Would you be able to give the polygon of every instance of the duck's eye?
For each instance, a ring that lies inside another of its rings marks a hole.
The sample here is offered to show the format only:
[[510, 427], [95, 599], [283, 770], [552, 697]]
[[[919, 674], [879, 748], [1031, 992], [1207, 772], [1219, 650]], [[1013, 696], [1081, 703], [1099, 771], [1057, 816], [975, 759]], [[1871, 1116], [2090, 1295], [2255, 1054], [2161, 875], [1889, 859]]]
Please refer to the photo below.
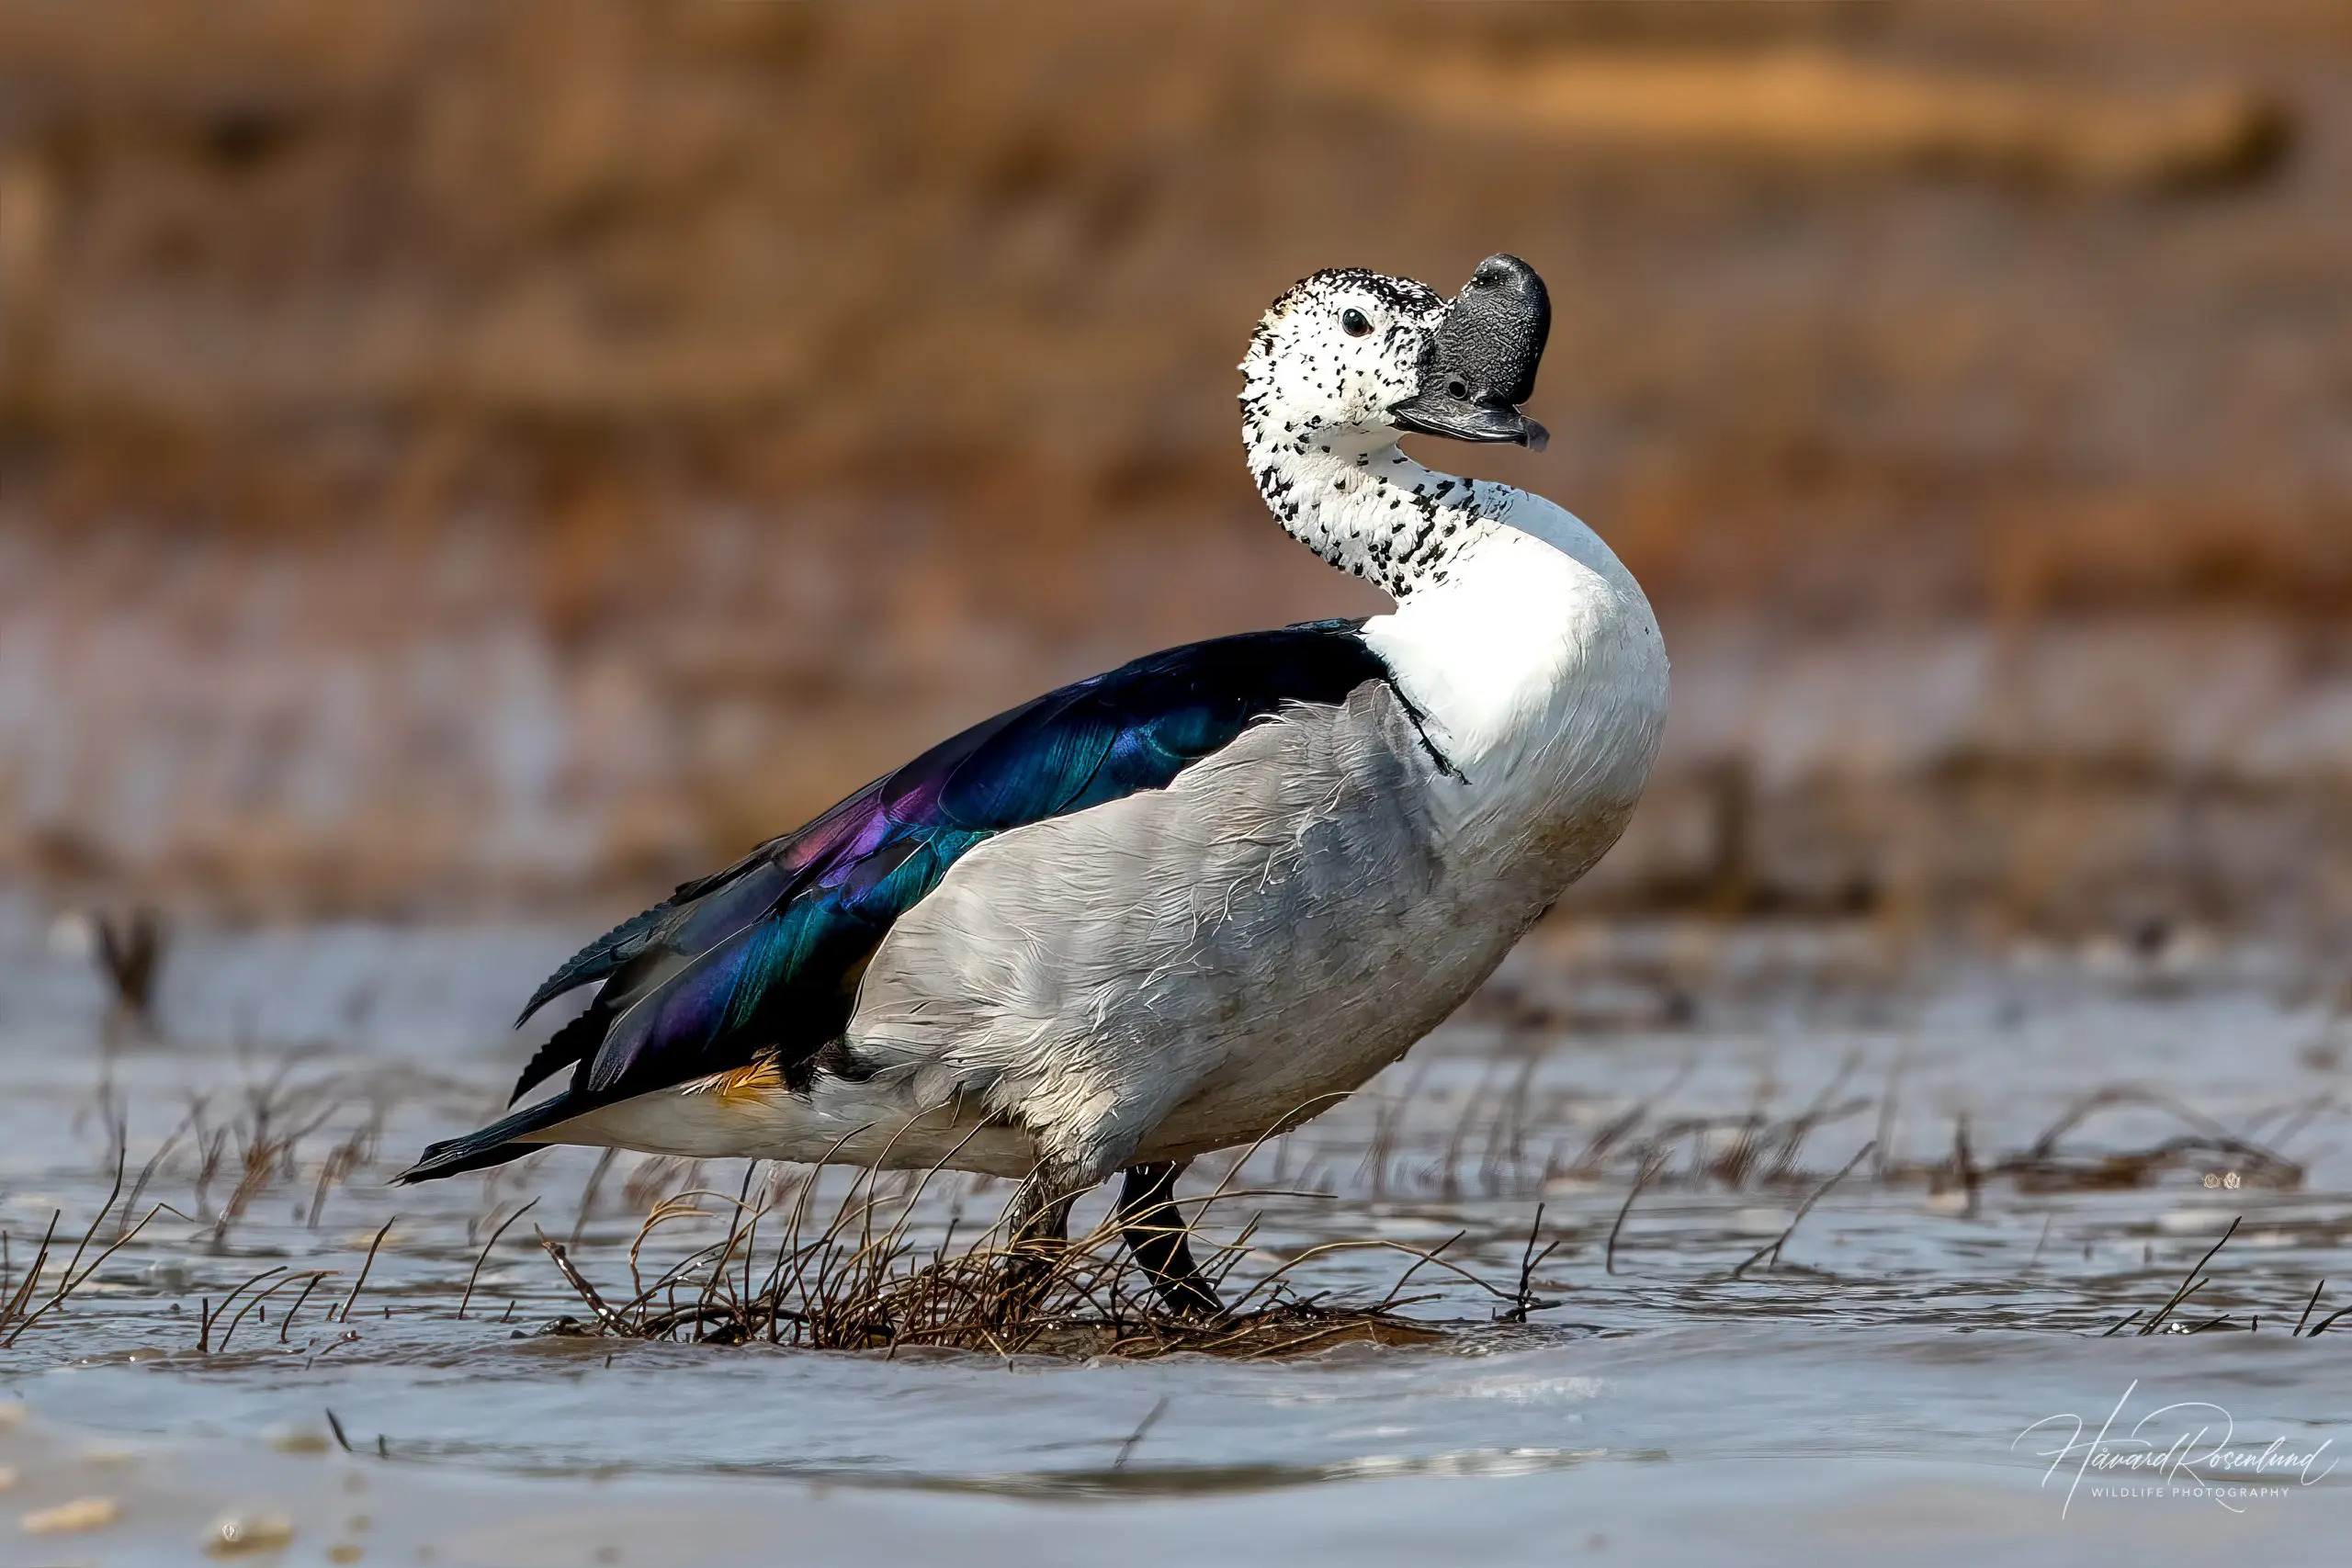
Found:
[[1362, 337], [1369, 334], [1373, 330], [1371, 321], [1360, 309], [1350, 307], [1341, 312], [1340, 319], [1343, 331], [1351, 337]]

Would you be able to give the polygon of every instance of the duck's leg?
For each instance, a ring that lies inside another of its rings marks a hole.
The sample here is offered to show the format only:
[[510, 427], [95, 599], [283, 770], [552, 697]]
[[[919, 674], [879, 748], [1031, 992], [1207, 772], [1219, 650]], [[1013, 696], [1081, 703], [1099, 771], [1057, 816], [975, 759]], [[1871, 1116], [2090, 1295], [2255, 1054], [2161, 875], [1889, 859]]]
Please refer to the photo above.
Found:
[[1223, 1304], [1197, 1266], [1189, 1249], [1187, 1227], [1172, 1199], [1174, 1184], [1189, 1162], [1170, 1161], [1135, 1166], [1126, 1171], [1116, 1216], [1129, 1248], [1168, 1308], [1180, 1315], [1212, 1318], [1224, 1313]]
[[1052, 1166], [1041, 1166], [1024, 1183], [1014, 1200], [1009, 1224], [1011, 1246], [1006, 1262], [999, 1316], [1009, 1321], [1035, 1307], [1050, 1281], [1057, 1259], [1067, 1246], [1069, 1215], [1082, 1186], [1067, 1179]]

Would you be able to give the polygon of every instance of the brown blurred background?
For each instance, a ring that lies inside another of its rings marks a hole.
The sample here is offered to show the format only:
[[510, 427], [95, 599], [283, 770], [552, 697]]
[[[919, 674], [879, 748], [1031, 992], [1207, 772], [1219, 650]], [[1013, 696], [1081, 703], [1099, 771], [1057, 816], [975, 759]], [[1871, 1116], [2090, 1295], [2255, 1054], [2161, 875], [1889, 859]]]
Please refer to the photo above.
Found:
[[0, 5], [0, 877], [51, 900], [140, 900], [232, 914], [424, 913], [586, 898], [619, 907], [784, 828], [950, 728], [1051, 683], [1184, 637], [1377, 606], [1272, 527], [1239, 462], [1233, 367], [1264, 303], [1306, 271], [1357, 263], [1453, 286], [1489, 251], [1520, 252], [1550, 279], [1559, 316], [1534, 410], [1556, 434], [1547, 454], [1435, 453], [1544, 491], [1593, 522], [1652, 589], [1677, 659], [1676, 712], [1660, 783], [1585, 907], [1875, 912], [2043, 929], [2306, 919], [2352, 904], [2352, 9], [2281, 2], [1365, 4], [1314, 6], [756, 3]]

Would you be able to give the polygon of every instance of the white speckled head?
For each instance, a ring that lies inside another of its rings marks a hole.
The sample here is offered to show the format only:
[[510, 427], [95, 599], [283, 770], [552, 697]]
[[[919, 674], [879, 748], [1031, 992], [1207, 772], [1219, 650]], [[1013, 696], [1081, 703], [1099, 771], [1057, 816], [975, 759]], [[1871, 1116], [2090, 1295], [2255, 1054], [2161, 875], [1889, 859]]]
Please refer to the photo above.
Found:
[[1261, 435], [1350, 455], [1380, 449], [1406, 431], [1476, 443], [1513, 442], [1541, 448], [1546, 433], [1518, 409], [1532, 392], [1551, 321], [1548, 296], [1539, 274], [1519, 258], [1498, 254], [1483, 261], [1456, 298], [1447, 301], [1424, 284], [1362, 269], [1331, 269], [1315, 274], [1283, 293], [1261, 319], [1240, 368], [1246, 379], [1241, 401], [1253, 446]]
[[1446, 558], [1489, 526], [1510, 490], [1427, 470], [1402, 455], [1396, 444], [1407, 433], [1475, 443], [1543, 444], [1545, 433], [1517, 406], [1531, 394], [1549, 327], [1549, 304], [1540, 276], [1515, 256], [1488, 257], [1451, 301], [1421, 283], [1355, 268], [1317, 272], [1286, 291], [1262, 317], [1243, 363], [1242, 423], [1252, 475], [1278, 523], [1329, 562], [1399, 597], [1446, 576]]
[[1244, 423], [1267, 425], [1267, 435], [1358, 452], [1395, 442], [1400, 429], [1388, 411], [1415, 396], [1448, 302], [1426, 285], [1357, 268], [1319, 271], [1287, 289], [1262, 316], [1242, 365]]

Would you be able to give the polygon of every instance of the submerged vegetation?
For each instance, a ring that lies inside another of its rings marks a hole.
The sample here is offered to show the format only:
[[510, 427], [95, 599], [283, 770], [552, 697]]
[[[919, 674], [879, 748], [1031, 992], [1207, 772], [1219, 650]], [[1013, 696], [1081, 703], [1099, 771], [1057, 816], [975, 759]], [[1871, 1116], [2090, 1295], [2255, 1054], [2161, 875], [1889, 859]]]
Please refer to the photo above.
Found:
[[[1066, 1245], [1014, 1244], [1005, 1220], [1013, 1184], [954, 1173], [741, 1167], [608, 1152], [551, 1151], [467, 1180], [394, 1191], [384, 1178], [428, 1130], [473, 1117], [485, 1086], [405, 1057], [242, 1037], [222, 1052], [184, 1043], [205, 1025], [167, 1013], [81, 1063], [59, 1059], [49, 1122], [15, 1127], [19, 1165], [0, 1179], [0, 1353], [28, 1368], [67, 1355], [364, 1357], [363, 1341], [477, 1348], [510, 1337], [849, 1351], [1148, 1359], [1182, 1352], [1247, 1359], [1530, 1334], [1612, 1334], [1714, 1315], [2150, 1336], [2291, 1325], [2303, 1337], [2340, 1332], [2352, 1312], [2325, 1295], [2335, 1250], [2352, 1237], [2343, 1175], [2328, 1162], [2352, 1103], [2336, 1087], [2341, 1017], [2309, 1014], [2265, 1100], [2160, 1092], [2142, 1078], [2048, 1080], [2031, 1095], [1992, 1096], [1973, 1055], [1953, 1057], [1916, 1030], [1836, 1023], [1836, 1008], [1887, 1018], [1911, 981], [1819, 945], [1809, 976], [1781, 953], [1762, 966], [1719, 948], [1702, 962], [1614, 947], [1599, 958], [1555, 939], [1373, 1089], [1256, 1146], [1196, 1161], [1179, 1201], [1227, 1312], [1203, 1320], [1166, 1312], [1099, 1208]], [[1830, 1022], [1759, 1053], [1754, 1026], [1703, 1038], [1715, 1021], [1788, 1006], [1740, 975], [1843, 1000], [1802, 1004]], [[97, 954], [117, 1013], [130, 1008], [111, 958]], [[1627, 1038], [1643, 1043], [1637, 1059], [1596, 1059]]]
[[[2087, 1275], [2075, 1301], [2042, 1278], [2066, 1201], [2182, 1186], [2240, 1214], [2301, 1190], [2306, 1167], [2281, 1150], [2345, 1110], [2327, 1094], [2275, 1106], [2233, 1126], [2146, 1089], [2117, 1085], [2081, 1094], [2030, 1139], [1994, 1148], [1961, 1112], [1941, 1148], [1905, 1152], [1898, 1069], [1874, 1093], [1859, 1090], [1860, 1057], [1849, 1057], [1798, 1106], [1778, 1111], [1765, 1082], [1739, 1111], [1677, 1111], [1688, 1066], [1630, 1104], [1601, 1105], [1539, 1076], [1536, 1058], [1492, 1061], [1439, 1089], [1424, 1064], [1397, 1095], [1371, 1095], [1264, 1145], [1196, 1167], [1189, 1224], [1229, 1310], [1196, 1320], [1162, 1310], [1108, 1218], [1057, 1246], [1008, 1239], [1010, 1184], [937, 1172], [885, 1175], [750, 1165], [732, 1194], [708, 1186], [699, 1162], [606, 1154], [594, 1163], [569, 1224], [551, 1219], [530, 1163], [481, 1184], [471, 1205], [379, 1217], [390, 1084], [340, 1071], [304, 1076], [295, 1053], [225, 1100], [196, 1096], [134, 1166], [128, 1111], [109, 1098], [91, 1116], [111, 1183], [93, 1216], [75, 1224], [54, 1208], [36, 1232], [0, 1229], [0, 1350], [86, 1312], [116, 1321], [159, 1310], [176, 1323], [168, 1339], [204, 1357], [261, 1348], [321, 1355], [360, 1337], [361, 1312], [532, 1325], [544, 1335], [837, 1350], [1150, 1359], [1181, 1352], [1248, 1359], [1305, 1355], [1344, 1344], [1419, 1345], [1497, 1325], [1544, 1326], [1566, 1306], [1585, 1321], [1639, 1281], [1668, 1282], [1690, 1302], [1816, 1312], [1839, 1274], [1810, 1260], [1842, 1241], [1821, 1231], [1896, 1210], [1924, 1225], [2030, 1209], [2044, 1216], [2018, 1296], [2045, 1327], [2112, 1334], [2251, 1328], [2292, 1314], [2283, 1303], [2207, 1312], [2199, 1303], [2236, 1221], [2165, 1302], [2114, 1316], [2110, 1270]], [[2161, 1225], [2084, 1213], [2082, 1256], [2139, 1237], [2151, 1269]], [[2311, 1290], [2294, 1331], [2316, 1337], [2352, 1314], [2324, 1308], [2324, 1280]], [[1722, 1231], [1722, 1203], [1760, 1199], [1779, 1208], [1735, 1211], [1746, 1235]], [[368, 1228], [334, 1240], [322, 1215], [368, 1213]], [[2136, 1118], [2133, 1142], [2093, 1139], [2104, 1118]], [[535, 1285], [515, 1259], [535, 1245], [552, 1269]], [[1949, 1320], [1923, 1300], [1921, 1322]]]
[[[1387, 1294], [1369, 1303], [1333, 1302], [1302, 1293], [1286, 1280], [1290, 1264], [1251, 1283], [1226, 1313], [1210, 1319], [1180, 1318], [1159, 1308], [1114, 1225], [1106, 1224], [1044, 1252], [1036, 1275], [1014, 1269], [1026, 1249], [988, 1239], [951, 1252], [951, 1235], [922, 1251], [906, 1237], [910, 1201], [886, 1224], [877, 1224], [876, 1197], [854, 1192], [814, 1235], [806, 1235], [807, 1205], [790, 1204], [773, 1259], [755, 1285], [751, 1250], [761, 1215], [747, 1213], [725, 1239], [686, 1256], [647, 1283], [631, 1262], [631, 1294], [612, 1302], [583, 1276], [562, 1244], [542, 1234], [539, 1241], [588, 1311], [589, 1317], [561, 1316], [547, 1332], [732, 1344], [760, 1341], [820, 1350], [955, 1349], [994, 1355], [1113, 1356], [1146, 1359], [1181, 1351], [1248, 1359], [1306, 1354], [1350, 1342], [1398, 1346], [1436, 1341], [1441, 1329], [1403, 1315], [1403, 1308], [1431, 1298], [1401, 1295], [1423, 1264], [1452, 1269], [1434, 1253], [1384, 1242], [1329, 1244], [1391, 1249], [1415, 1258]], [[1247, 1232], [1216, 1247], [1206, 1267], [1222, 1282], [1247, 1251]]]

